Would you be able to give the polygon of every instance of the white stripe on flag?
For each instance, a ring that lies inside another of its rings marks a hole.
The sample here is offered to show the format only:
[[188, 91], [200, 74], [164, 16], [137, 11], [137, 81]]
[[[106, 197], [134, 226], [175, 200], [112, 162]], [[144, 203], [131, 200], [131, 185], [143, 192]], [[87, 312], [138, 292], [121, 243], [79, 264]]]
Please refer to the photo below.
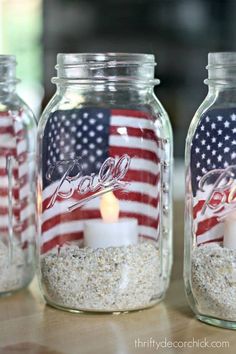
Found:
[[9, 117], [3, 118], [1, 115], [0, 120], [0, 127], [12, 127], [12, 121], [11, 117]]
[[82, 220], [84, 221], [74, 221], [64, 222], [57, 225], [42, 233], [41, 244], [43, 244], [51, 240], [58, 235], [61, 235], [69, 233], [75, 233], [82, 232], [84, 228], [84, 222], [86, 222], [86, 220]]
[[[111, 118], [111, 126], [131, 127], [142, 129], [152, 129], [154, 132], [155, 130], [154, 123], [149, 120], [140, 118], [127, 117], [116, 115], [114, 117], [114, 114]], [[138, 126], [137, 124], [138, 121]]]
[[11, 134], [0, 134], [0, 148], [14, 149], [16, 145], [15, 144], [15, 138], [11, 136], [13, 135]]
[[128, 141], [126, 138], [126, 136], [117, 136], [111, 135], [110, 138], [110, 146], [127, 147], [136, 149], [136, 148], [150, 151], [156, 153], [157, 153], [157, 143], [151, 140], [146, 139], [142, 139], [134, 137], [128, 137]]

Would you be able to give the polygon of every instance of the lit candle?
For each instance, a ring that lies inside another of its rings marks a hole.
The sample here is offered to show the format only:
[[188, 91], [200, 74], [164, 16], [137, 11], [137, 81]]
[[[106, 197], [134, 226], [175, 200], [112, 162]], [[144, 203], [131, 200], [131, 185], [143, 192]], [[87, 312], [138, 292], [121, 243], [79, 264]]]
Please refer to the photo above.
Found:
[[119, 202], [112, 192], [110, 192], [105, 194], [101, 197], [100, 210], [103, 219], [96, 219], [90, 220], [85, 222], [84, 227], [84, 245], [88, 247], [95, 248], [101, 248], [126, 246], [138, 243], [138, 227], [136, 219], [127, 218], [123, 218], [119, 219]]
[[225, 219], [224, 226], [224, 233], [223, 246], [230, 249], [236, 249], [236, 213], [232, 213]]

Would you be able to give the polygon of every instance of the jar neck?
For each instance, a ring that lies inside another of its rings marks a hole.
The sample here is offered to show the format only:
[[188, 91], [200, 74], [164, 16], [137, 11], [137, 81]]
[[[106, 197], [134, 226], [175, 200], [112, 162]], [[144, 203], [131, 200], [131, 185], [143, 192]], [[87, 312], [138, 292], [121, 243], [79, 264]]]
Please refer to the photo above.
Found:
[[0, 99], [2, 100], [7, 99], [14, 91], [15, 93], [16, 85], [19, 80], [16, 79], [16, 61], [14, 56], [10, 55], [0, 55]]
[[204, 79], [204, 83], [208, 85], [209, 91], [211, 93], [222, 93], [236, 90], [236, 70], [234, 75], [232, 75], [229, 79], [228, 75], [223, 76], [220, 78], [212, 78], [212, 77], [205, 80]]
[[0, 83], [0, 100], [6, 99], [14, 93], [15, 93], [16, 89], [16, 84], [10, 84], [8, 83], [4, 84]]
[[227, 86], [228, 85], [224, 85], [222, 88], [222, 85], [209, 85], [208, 96], [208, 97], [212, 97], [213, 101], [218, 104], [223, 105], [235, 107], [236, 105], [236, 85], [232, 87], [231, 85]]
[[222, 85], [212, 84], [208, 84], [208, 92], [211, 94], [221, 94], [225, 95], [226, 94], [230, 94], [232, 92], [236, 91], [236, 85], [234, 85], [232, 86], [231, 84], [227, 85], [228, 84]]
[[97, 82], [93, 84], [82, 84], [84, 85], [76, 84], [62, 84], [57, 84], [57, 92], [60, 96], [64, 98], [64, 101], [72, 102], [76, 105], [82, 104], [84, 103], [93, 105], [93, 104], [97, 105], [109, 103], [110, 104], [124, 104], [122, 103], [127, 102], [134, 105], [141, 103], [146, 104], [153, 92], [153, 85], [146, 86], [138, 85], [123, 85], [115, 83], [110, 83], [102, 84]]

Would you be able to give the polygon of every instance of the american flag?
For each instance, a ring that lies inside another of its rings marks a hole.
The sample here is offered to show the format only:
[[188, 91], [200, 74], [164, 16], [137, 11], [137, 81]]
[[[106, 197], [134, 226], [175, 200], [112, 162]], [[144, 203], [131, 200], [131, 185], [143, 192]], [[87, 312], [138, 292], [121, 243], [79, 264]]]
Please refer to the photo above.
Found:
[[[36, 220], [35, 199], [32, 194], [36, 192], [32, 188], [35, 178], [35, 156], [29, 156], [28, 152], [28, 143], [27, 134], [22, 124], [24, 113], [23, 111], [13, 111], [9, 112], [0, 112], [0, 195], [1, 199], [0, 214], [0, 227], [1, 239], [5, 242], [21, 242], [23, 248], [36, 237]], [[12, 241], [8, 239], [12, 237]]]
[[[119, 158], [125, 154], [129, 155], [131, 159], [130, 167], [123, 180], [129, 182], [125, 189], [114, 191], [115, 196], [119, 199], [120, 209], [120, 217], [137, 218], [139, 226], [139, 236], [157, 240], [159, 232], [160, 159], [163, 150], [161, 140], [156, 137], [157, 128], [154, 124], [154, 118], [149, 114], [142, 111], [134, 110], [94, 108], [81, 108], [83, 109], [61, 110], [51, 113], [45, 128], [43, 139], [43, 181], [42, 204], [42, 220], [41, 225], [42, 237], [41, 242], [43, 253], [70, 241], [81, 240], [83, 236], [83, 225], [86, 220], [101, 217], [99, 209], [99, 198], [93, 199], [80, 208], [67, 213], [67, 208], [86, 197], [75, 191], [71, 197], [67, 199], [58, 196], [53, 206], [48, 207], [51, 198], [57, 187], [61, 177], [65, 171], [60, 169], [54, 170], [51, 179], [47, 178], [49, 169], [60, 161], [67, 161], [78, 158], [82, 167], [83, 176], [88, 175], [97, 175], [103, 163], [108, 157]], [[69, 187], [66, 183], [65, 189]], [[74, 171], [75, 176], [78, 171]]]
[[191, 174], [191, 181], [193, 197], [193, 229], [196, 239], [198, 245], [209, 242], [221, 242], [223, 239], [223, 227], [222, 216], [233, 207], [226, 203], [229, 193], [229, 189], [224, 191], [226, 198], [224, 205], [222, 205], [216, 213], [212, 208], [208, 207], [202, 212], [205, 203], [210, 194], [213, 194], [209, 203], [213, 206], [221, 205], [222, 199], [222, 193], [216, 191], [212, 193], [214, 183], [219, 175], [212, 176], [202, 190], [199, 185], [200, 179], [210, 171], [218, 169], [224, 170], [236, 164], [236, 109], [225, 109], [213, 109], [204, 114], [198, 125], [193, 138], [191, 148], [191, 162], [190, 166]]

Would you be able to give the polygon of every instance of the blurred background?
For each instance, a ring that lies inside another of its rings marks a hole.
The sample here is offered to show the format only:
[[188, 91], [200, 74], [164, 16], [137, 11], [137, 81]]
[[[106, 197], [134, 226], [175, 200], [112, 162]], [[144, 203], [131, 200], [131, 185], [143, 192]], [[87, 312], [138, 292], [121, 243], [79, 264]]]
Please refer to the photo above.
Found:
[[207, 54], [211, 51], [229, 51], [236, 50], [236, 26], [235, 22], [236, 8], [236, 0], [56, 0], [0, 0], [0, 54], [16, 54], [18, 63], [17, 73], [22, 82], [19, 86], [19, 93], [33, 109], [37, 117], [55, 91], [55, 87], [51, 83], [51, 77], [55, 75], [56, 53], [61, 52], [107, 52], [105, 51], [155, 53], [157, 63], [156, 76], [161, 79], [161, 85], [156, 88], [156, 93], [169, 114], [174, 131], [175, 149], [175, 156], [181, 160], [183, 156], [185, 138], [189, 124], [194, 113], [206, 94], [208, 88], [202, 83], [206, 76]]

